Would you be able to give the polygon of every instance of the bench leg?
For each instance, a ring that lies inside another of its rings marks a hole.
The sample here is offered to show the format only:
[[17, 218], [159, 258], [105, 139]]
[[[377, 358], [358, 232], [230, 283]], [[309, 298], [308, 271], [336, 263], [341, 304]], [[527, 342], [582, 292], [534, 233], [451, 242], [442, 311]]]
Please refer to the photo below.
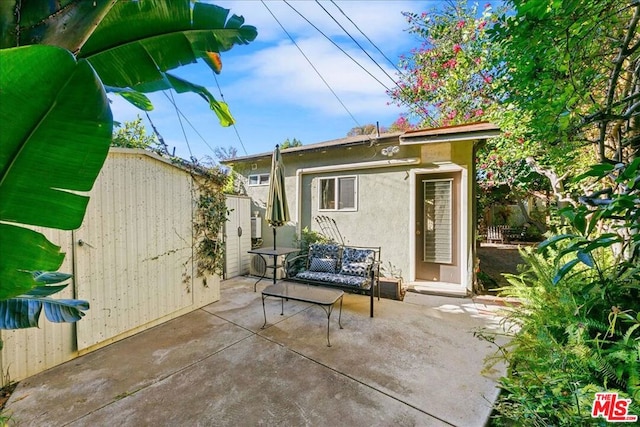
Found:
[[370, 276], [371, 274], [370, 281], [371, 279], [370, 286], [370, 317], [373, 318], [374, 316], [374, 294], [375, 282], [374, 280], [375, 276], [373, 270], [372, 270]]
[[266, 296], [264, 295], [262, 295], [262, 300], [263, 310], [264, 318], [265, 320], [263, 326], [262, 325], [261, 329], [264, 329], [267, 323], [266, 313], [265, 304], [265, 300]]

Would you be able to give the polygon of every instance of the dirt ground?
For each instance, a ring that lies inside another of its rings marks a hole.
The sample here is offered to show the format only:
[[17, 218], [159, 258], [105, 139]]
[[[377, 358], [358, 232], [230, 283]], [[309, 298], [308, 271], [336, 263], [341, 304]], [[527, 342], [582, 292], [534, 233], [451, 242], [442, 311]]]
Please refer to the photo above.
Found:
[[[522, 259], [518, 251], [519, 245], [507, 244], [482, 243], [478, 249], [478, 256], [480, 263], [479, 267], [481, 273], [479, 277], [485, 279], [481, 282], [487, 287], [501, 287], [509, 284], [502, 274], [507, 273], [518, 274], [518, 265], [523, 263]], [[485, 278], [485, 273], [489, 278]], [[495, 281], [495, 284], [490, 282]]]

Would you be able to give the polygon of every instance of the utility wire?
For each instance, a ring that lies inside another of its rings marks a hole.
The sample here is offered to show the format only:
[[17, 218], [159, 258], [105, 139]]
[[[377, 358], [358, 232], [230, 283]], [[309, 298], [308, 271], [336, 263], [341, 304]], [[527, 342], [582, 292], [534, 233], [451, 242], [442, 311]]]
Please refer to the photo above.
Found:
[[188, 150], [189, 151], [191, 160], [195, 159], [194, 158], [192, 151], [189, 144], [188, 140], [182, 121], [180, 117], [180, 112], [176, 104], [171, 91], [169, 92], [170, 98], [169, 97], [164, 90], [163, 93], [167, 98], [169, 98], [174, 107], [175, 108], [178, 119]]
[[269, 8], [266, 4], [264, 0], [261, 0], [261, 2], [292, 42], [297, 48], [323, 82], [346, 111], [356, 124], [357, 126], [361, 126], [346, 106], [331, 87], [303, 51], [293, 38], [278, 19]]
[[308, 23], [329, 41], [349, 58], [364, 71], [369, 75], [381, 85], [388, 91], [390, 91], [390, 89], [349, 54], [329, 37], [321, 30], [308, 19], [297, 10], [285, 0], [284, 1], [285, 5], [286, 4]]
[[[315, 0], [316, 2], [323, 10], [349, 37], [367, 56], [396, 86], [400, 87], [392, 76], [390, 76], [387, 72], [367, 51], [342, 25], [318, 0]], [[350, 19], [348, 20], [355, 26]], [[372, 45], [373, 43], [367, 38]], [[338, 8], [341, 12], [343, 11]]]
[[[213, 153], [215, 153], [213, 149], [208, 143], [206, 140], [190, 121], [188, 118], [179, 108], [173, 101], [173, 97], [169, 100], [173, 103], [174, 107], [179, 115], [179, 117], [181, 116], [189, 125], [205, 144], [212, 152]], [[183, 128], [183, 132], [184, 134], [184, 130]], [[185, 138], [186, 140], [186, 135]]]
[[[400, 86], [379, 64], [360, 44], [317, 0], [315, 0], [316, 2], [351, 39], [383, 72], [401, 91], [402, 89]], [[378, 47], [353, 21], [333, 0], [331, 2], [351, 23], [369, 42], [398, 72], [402, 76], [402, 72]], [[434, 126], [438, 125], [428, 112], [424, 111], [423, 114], [417, 113], [427, 120]]]
[[[243, 150], [245, 155], [249, 155], [244, 145], [237, 128], [235, 123], [232, 124], [237, 137]], [[226, 103], [226, 102], [217, 78], [216, 74], [214, 72], [214, 77], [220, 96], [222, 101]]]
[[[351, 56], [316, 26], [312, 23], [285, 0], [283, 1], [328, 40], [354, 62], [375, 80], [385, 88], [388, 92], [392, 92], [389, 88], [374, 76]], [[379, 64], [341, 24], [316, 0], [316, 2], [351, 39], [373, 62], [394, 84], [398, 89], [403, 90], [400, 86]], [[432, 126], [436, 126], [436, 122], [427, 111], [423, 112], [415, 112], [419, 115], [430, 122]], [[380, 50], [355, 24], [352, 20], [347, 17], [349, 20], [371, 44], [375, 46], [378, 51], [390, 62], [393, 64], [390, 59], [385, 56]], [[402, 73], [394, 64], [394, 67], [401, 75]], [[336, 5], [343, 14], [345, 13]]]
[[[341, 13], [359, 32], [369, 42], [395, 69], [400, 75], [402, 72], [392, 60], [388, 58], [376, 44], [360, 29], [358, 25], [354, 23], [352, 19], [332, 0], [331, 2]], [[364, 51], [364, 50], [353, 38], [346, 30], [345, 31], [351, 38]], [[331, 15], [327, 12], [330, 16]]]

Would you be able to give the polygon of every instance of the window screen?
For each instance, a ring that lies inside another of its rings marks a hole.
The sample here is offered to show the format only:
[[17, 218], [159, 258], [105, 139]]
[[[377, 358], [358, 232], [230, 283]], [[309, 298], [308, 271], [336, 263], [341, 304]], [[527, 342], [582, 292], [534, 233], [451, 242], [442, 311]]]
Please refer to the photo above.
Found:
[[452, 180], [448, 179], [446, 180], [427, 180], [423, 181], [424, 196], [424, 261], [436, 263], [452, 263], [452, 255], [453, 222], [452, 213]]

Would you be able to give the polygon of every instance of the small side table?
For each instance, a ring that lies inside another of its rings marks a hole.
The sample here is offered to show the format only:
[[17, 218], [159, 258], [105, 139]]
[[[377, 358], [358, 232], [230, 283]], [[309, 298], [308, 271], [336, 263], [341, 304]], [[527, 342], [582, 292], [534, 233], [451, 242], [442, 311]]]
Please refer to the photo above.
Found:
[[[249, 250], [248, 253], [257, 255], [261, 257], [265, 263], [268, 268], [273, 268], [273, 283], [275, 286], [276, 280], [276, 276], [277, 268], [282, 266], [277, 263], [279, 256], [285, 255], [285, 257], [292, 253], [297, 253], [300, 249], [296, 248], [286, 247], [278, 247], [274, 248], [273, 247], [269, 248], [257, 248]], [[267, 268], [262, 275], [254, 284], [254, 292], [256, 292], [258, 282], [265, 278]], [[273, 257], [273, 262], [272, 266], [269, 266], [265, 256], [269, 256]]]

